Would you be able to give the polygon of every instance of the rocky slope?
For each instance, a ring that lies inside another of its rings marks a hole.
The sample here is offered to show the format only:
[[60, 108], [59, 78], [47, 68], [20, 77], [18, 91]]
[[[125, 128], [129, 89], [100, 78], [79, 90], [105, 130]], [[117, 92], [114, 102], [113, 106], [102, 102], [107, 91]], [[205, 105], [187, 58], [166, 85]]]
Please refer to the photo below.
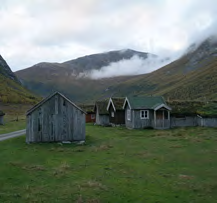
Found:
[[4, 103], [21, 103], [32, 104], [38, 101], [40, 99], [34, 95], [22, 86], [20, 82], [10, 68], [1, 55], [0, 58], [0, 104]]
[[0, 74], [10, 79], [16, 81], [14, 82], [20, 83], [20, 82], [14, 73], [13, 73], [8, 65], [1, 55], [0, 56]]

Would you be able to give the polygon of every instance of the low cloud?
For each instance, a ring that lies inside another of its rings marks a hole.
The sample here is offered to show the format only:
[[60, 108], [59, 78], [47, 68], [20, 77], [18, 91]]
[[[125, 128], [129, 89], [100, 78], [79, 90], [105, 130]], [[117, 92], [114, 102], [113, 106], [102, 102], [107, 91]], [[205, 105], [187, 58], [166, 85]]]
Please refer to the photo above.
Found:
[[[28, 1], [12, 0], [2, 0], [0, 8], [0, 53], [7, 61], [14, 71], [25, 68], [43, 61], [52, 62], [52, 61], [61, 62], [73, 59], [77, 57], [95, 53], [105, 52], [110, 50], [131, 49], [156, 54], [162, 58], [166, 55], [173, 59], [182, 53], [194, 42], [200, 42], [212, 34], [216, 32], [217, 12], [217, 0], [211, 0], [128, 0], [130, 1], [118, 0], [103, 1], [97, 0], [35, 0]], [[115, 67], [120, 74], [136, 74], [139, 72], [151, 71], [156, 69], [157, 65], [145, 68], [142, 64], [147, 63], [137, 59], [132, 58], [133, 64], [130, 62], [121, 62], [117, 65], [112, 64], [108, 67]], [[116, 73], [109, 68], [103, 67], [103, 75], [113, 75]], [[129, 68], [121, 68], [123, 64]]]
[[147, 59], [142, 58], [135, 54], [132, 58], [124, 60], [122, 60], [118, 62], [113, 62], [108, 65], [110, 66], [105, 66], [98, 70], [93, 70], [89, 72], [80, 73], [78, 77], [87, 77], [93, 79], [109, 78], [110, 77], [124, 76], [137, 75], [142, 74], [149, 73], [160, 68], [161, 67], [168, 64], [175, 59], [173, 57], [173, 59], [158, 57], [152, 55], [148, 55]]

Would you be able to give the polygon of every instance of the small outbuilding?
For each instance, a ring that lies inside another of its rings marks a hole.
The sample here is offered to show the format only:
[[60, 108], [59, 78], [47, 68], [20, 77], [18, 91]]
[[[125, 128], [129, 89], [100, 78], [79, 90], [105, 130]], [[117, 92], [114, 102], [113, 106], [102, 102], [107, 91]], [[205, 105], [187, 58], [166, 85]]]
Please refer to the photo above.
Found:
[[86, 123], [95, 123], [96, 121], [96, 115], [94, 111], [94, 105], [79, 105], [86, 113]]
[[109, 112], [107, 111], [108, 99], [105, 100], [97, 101], [96, 101], [95, 105], [94, 110], [96, 114], [96, 124], [99, 125], [106, 126], [110, 124], [109, 119]]
[[121, 125], [125, 124], [125, 112], [123, 108], [124, 100], [125, 102], [125, 97], [114, 97], [110, 98], [108, 103], [107, 110], [109, 113], [109, 122], [114, 125]]
[[66, 97], [62, 93], [56, 92], [43, 100], [37, 104], [27, 112], [27, 120], [26, 141], [27, 143], [36, 142], [49, 142], [70, 141], [81, 141], [85, 140], [85, 112]]
[[123, 107], [125, 110], [125, 124], [127, 128], [138, 129], [147, 128], [162, 129], [166, 129], [170, 128], [170, 113], [171, 109], [166, 103], [162, 96], [136, 96], [134, 97], [127, 97], [125, 100]]
[[3, 121], [5, 113], [4, 112], [0, 110], [0, 125], [3, 125], [4, 123], [4, 119]]

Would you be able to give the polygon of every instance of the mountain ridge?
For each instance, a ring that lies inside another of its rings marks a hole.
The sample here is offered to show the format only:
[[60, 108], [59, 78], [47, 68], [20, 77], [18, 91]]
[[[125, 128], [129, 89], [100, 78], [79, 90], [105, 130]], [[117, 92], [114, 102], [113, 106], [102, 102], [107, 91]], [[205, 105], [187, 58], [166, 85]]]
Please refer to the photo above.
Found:
[[[37, 64], [27, 69], [16, 72], [16, 74], [24, 83], [26, 87], [44, 96], [52, 90], [56, 90], [61, 91], [74, 100], [74, 101], [87, 103], [89, 101], [93, 101], [102, 98], [113, 96], [142, 95], [162, 95], [169, 100], [178, 100], [182, 99], [191, 100], [198, 100], [206, 98], [208, 100], [213, 99], [217, 99], [217, 88], [214, 82], [217, 78], [216, 68], [217, 64], [217, 42], [208, 39], [195, 48], [178, 59], [163, 67], [157, 70], [147, 74], [132, 76], [121, 76], [110, 78], [105, 78], [97, 80], [92, 80], [89, 78], [77, 78], [78, 73], [93, 68], [97, 70], [100, 66], [102, 69], [102, 63], [108, 63], [103, 56], [109, 53], [95, 54], [94, 60], [90, 60], [89, 56], [80, 57], [79, 60], [86, 59], [84, 63], [87, 65], [79, 69], [79, 65], [71, 67], [74, 64], [79, 63], [75, 59], [59, 64], [43, 64], [43, 67]], [[115, 57], [119, 57], [119, 61], [124, 59], [119, 55], [121, 51], [114, 51]], [[101, 61], [96, 61], [97, 68], [93, 62], [96, 58], [100, 58]], [[148, 53], [143, 53], [146, 58], [148, 57]], [[134, 50], [130, 50], [130, 52], [135, 52]]]
[[[79, 74], [89, 71], [94, 70], [100, 69], [102, 66], [106, 66], [113, 62], [115, 62], [132, 58], [135, 54], [145, 59], [150, 55], [147, 53], [139, 52], [132, 50], [128, 49], [124, 51], [112, 51], [104, 53], [90, 55], [82, 57], [61, 63], [40, 63], [28, 68], [24, 70], [17, 71], [16, 74], [23, 84], [26, 87], [37, 94], [44, 96], [44, 97], [54, 91], [58, 91], [62, 92], [73, 99], [73, 100], [83, 102], [83, 100], [91, 100], [95, 99], [95, 96], [99, 95], [104, 92], [106, 93], [109, 88], [110, 84], [116, 85], [123, 81], [136, 76], [127, 76], [112, 78], [107, 78], [98, 80], [94, 80], [84, 77], [79, 79]], [[82, 59], [82, 63], [80, 62]]]

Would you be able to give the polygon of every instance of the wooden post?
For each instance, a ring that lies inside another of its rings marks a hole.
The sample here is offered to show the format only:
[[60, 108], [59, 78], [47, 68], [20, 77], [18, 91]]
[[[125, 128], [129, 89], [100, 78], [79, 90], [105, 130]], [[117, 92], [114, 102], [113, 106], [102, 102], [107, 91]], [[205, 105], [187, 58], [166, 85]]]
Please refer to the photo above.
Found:
[[164, 109], [163, 112], [163, 129], [165, 126], [164, 121], [165, 123], [164, 115], [165, 117], [164, 113]]
[[168, 112], [168, 119], [169, 127], [168, 125], [169, 129], [171, 125], [170, 124], [170, 111], [166, 111]]
[[156, 111], [154, 109], [154, 128], [156, 128]]

